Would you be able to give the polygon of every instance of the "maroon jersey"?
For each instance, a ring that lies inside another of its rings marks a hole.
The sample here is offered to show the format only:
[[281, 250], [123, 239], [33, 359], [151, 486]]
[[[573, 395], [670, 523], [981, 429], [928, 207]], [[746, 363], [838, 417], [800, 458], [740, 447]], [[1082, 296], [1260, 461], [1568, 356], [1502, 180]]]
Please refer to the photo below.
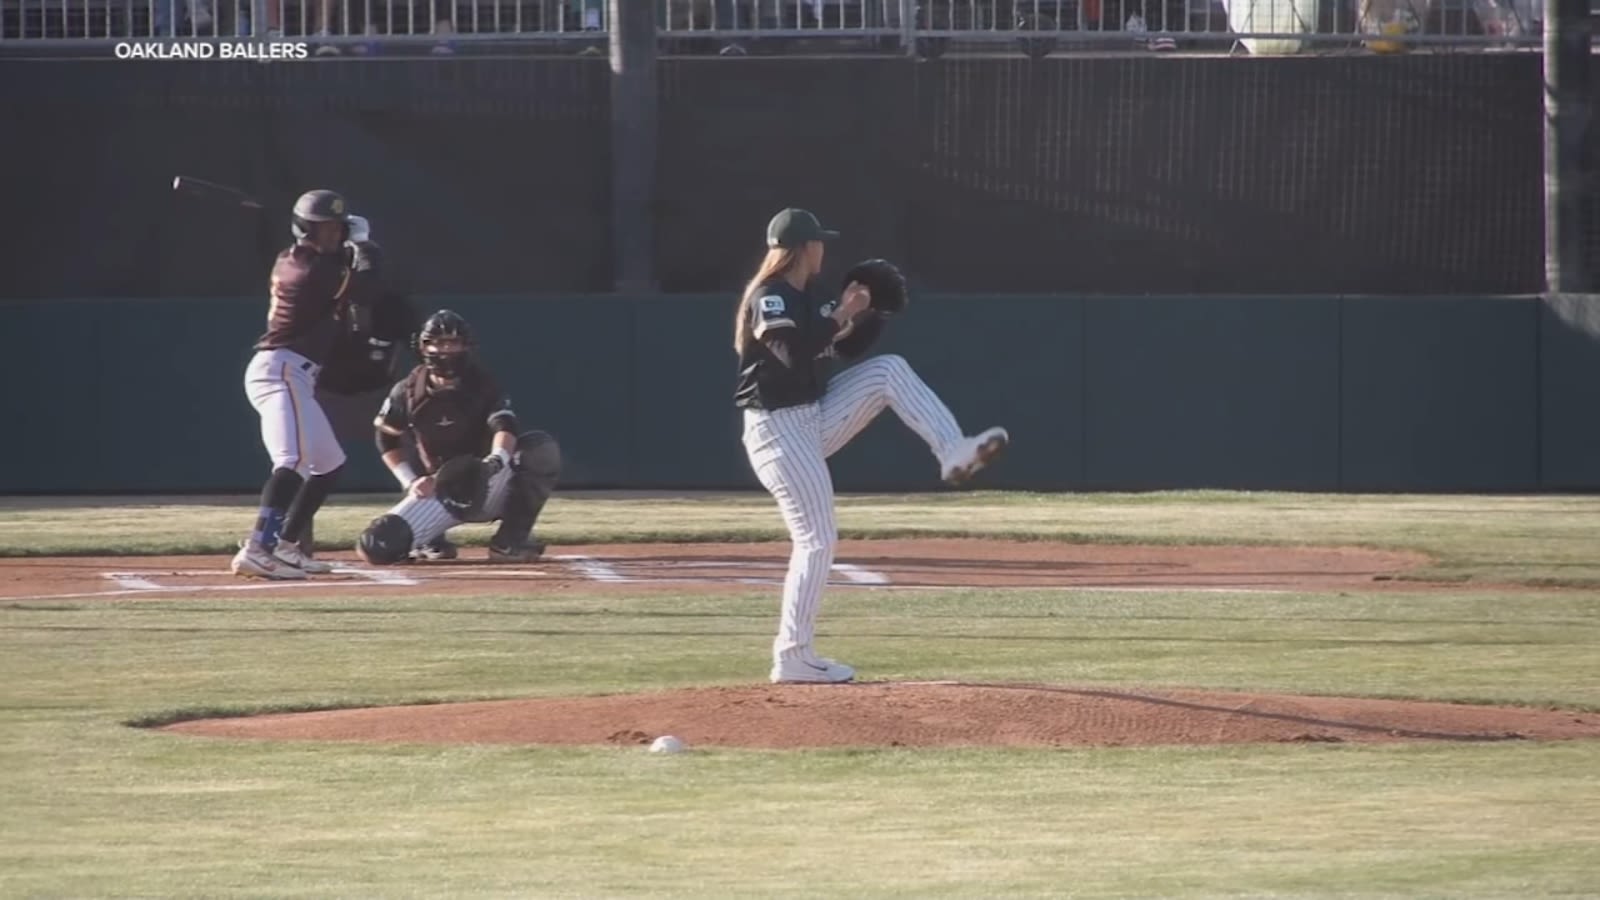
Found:
[[278, 255], [271, 274], [271, 298], [266, 331], [254, 346], [258, 350], [286, 349], [301, 354], [320, 366], [343, 327], [341, 309], [351, 278], [349, 257], [344, 247], [328, 253], [319, 253], [310, 243], [300, 242], [283, 251]]

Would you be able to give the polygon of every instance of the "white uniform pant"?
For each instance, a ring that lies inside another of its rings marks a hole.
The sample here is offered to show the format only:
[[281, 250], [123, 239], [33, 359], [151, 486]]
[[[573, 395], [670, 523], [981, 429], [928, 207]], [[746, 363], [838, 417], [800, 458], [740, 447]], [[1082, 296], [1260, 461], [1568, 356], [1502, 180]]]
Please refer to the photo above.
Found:
[[819, 403], [770, 411], [746, 410], [743, 443], [756, 476], [777, 502], [792, 541], [792, 552], [784, 584], [781, 623], [774, 645], [774, 659], [816, 659], [813, 646], [815, 623], [837, 543], [833, 487], [826, 460], [841, 449], [887, 406], [924, 441], [940, 462], [964, 438], [954, 415], [899, 355], [883, 355], [866, 360], [831, 379]]
[[515, 474], [513, 467], [503, 468], [489, 479], [485, 500], [477, 514], [467, 519], [459, 519], [435, 497], [419, 498], [409, 494], [387, 512], [402, 517], [411, 527], [413, 538], [412, 549], [417, 549], [445, 535], [448, 530], [464, 522], [488, 522], [500, 519], [512, 490], [512, 480]]
[[342, 466], [346, 458], [327, 417], [315, 398], [315, 379], [320, 368], [299, 354], [285, 349], [257, 351], [247, 366], [244, 383], [247, 398], [260, 417], [262, 441], [275, 468], [291, 469], [303, 476], [328, 474]]

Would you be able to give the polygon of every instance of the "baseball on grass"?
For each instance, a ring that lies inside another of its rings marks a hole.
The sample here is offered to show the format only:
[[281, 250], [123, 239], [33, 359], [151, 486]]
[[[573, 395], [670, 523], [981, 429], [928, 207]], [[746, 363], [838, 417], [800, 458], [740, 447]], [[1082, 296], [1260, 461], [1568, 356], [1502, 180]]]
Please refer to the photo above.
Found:
[[657, 738], [650, 746], [650, 752], [657, 753], [675, 753], [682, 752], [685, 748], [684, 742], [675, 736], [665, 735]]

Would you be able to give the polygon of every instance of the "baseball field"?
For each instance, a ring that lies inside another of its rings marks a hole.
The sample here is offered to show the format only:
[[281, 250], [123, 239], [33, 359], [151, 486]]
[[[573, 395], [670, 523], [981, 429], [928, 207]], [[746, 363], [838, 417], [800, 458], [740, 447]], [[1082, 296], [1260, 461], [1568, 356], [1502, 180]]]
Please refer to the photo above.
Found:
[[[1600, 500], [1558, 496], [1382, 496], [1204, 493], [1056, 495], [950, 492], [840, 498], [841, 550], [819, 624], [818, 650], [858, 667], [857, 685], [776, 687], [765, 682], [788, 544], [766, 495], [557, 494], [540, 521], [549, 553], [536, 564], [491, 567], [481, 560], [490, 526], [465, 526], [462, 560], [375, 569], [344, 550], [387, 498], [335, 497], [316, 521], [321, 557], [340, 563], [333, 574], [290, 585], [233, 579], [225, 560], [253, 519], [253, 498], [0, 498], [0, 896], [665, 896], [1480, 897], [1593, 896], [1600, 867]], [[646, 746], [665, 733], [684, 739], [686, 753], [652, 754]]]

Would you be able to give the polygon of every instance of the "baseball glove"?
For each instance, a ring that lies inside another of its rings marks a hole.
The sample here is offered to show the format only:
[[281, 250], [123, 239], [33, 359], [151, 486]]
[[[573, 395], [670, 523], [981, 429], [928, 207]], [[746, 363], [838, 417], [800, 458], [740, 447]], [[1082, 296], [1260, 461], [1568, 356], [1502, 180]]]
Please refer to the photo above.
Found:
[[834, 352], [841, 359], [852, 361], [862, 358], [882, 336], [889, 318], [903, 312], [909, 304], [909, 294], [904, 276], [894, 264], [882, 259], [869, 259], [856, 264], [844, 275], [843, 286], [856, 282], [868, 288], [871, 298], [868, 308], [858, 316], [852, 329], [834, 344]]
[[870, 259], [858, 263], [845, 274], [841, 288], [847, 287], [851, 282], [857, 282], [868, 288], [871, 294], [870, 309], [882, 315], [891, 316], [903, 312], [909, 304], [909, 294], [906, 281], [902, 273], [894, 264], [882, 259]]
[[852, 330], [833, 344], [834, 352], [840, 358], [847, 361], [854, 361], [863, 357], [880, 338], [887, 323], [886, 315], [870, 309], [859, 315]]
[[434, 475], [435, 496], [457, 519], [466, 520], [478, 513], [486, 499], [489, 477], [489, 467], [484, 460], [470, 456], [459, 456], [445, 461]]

